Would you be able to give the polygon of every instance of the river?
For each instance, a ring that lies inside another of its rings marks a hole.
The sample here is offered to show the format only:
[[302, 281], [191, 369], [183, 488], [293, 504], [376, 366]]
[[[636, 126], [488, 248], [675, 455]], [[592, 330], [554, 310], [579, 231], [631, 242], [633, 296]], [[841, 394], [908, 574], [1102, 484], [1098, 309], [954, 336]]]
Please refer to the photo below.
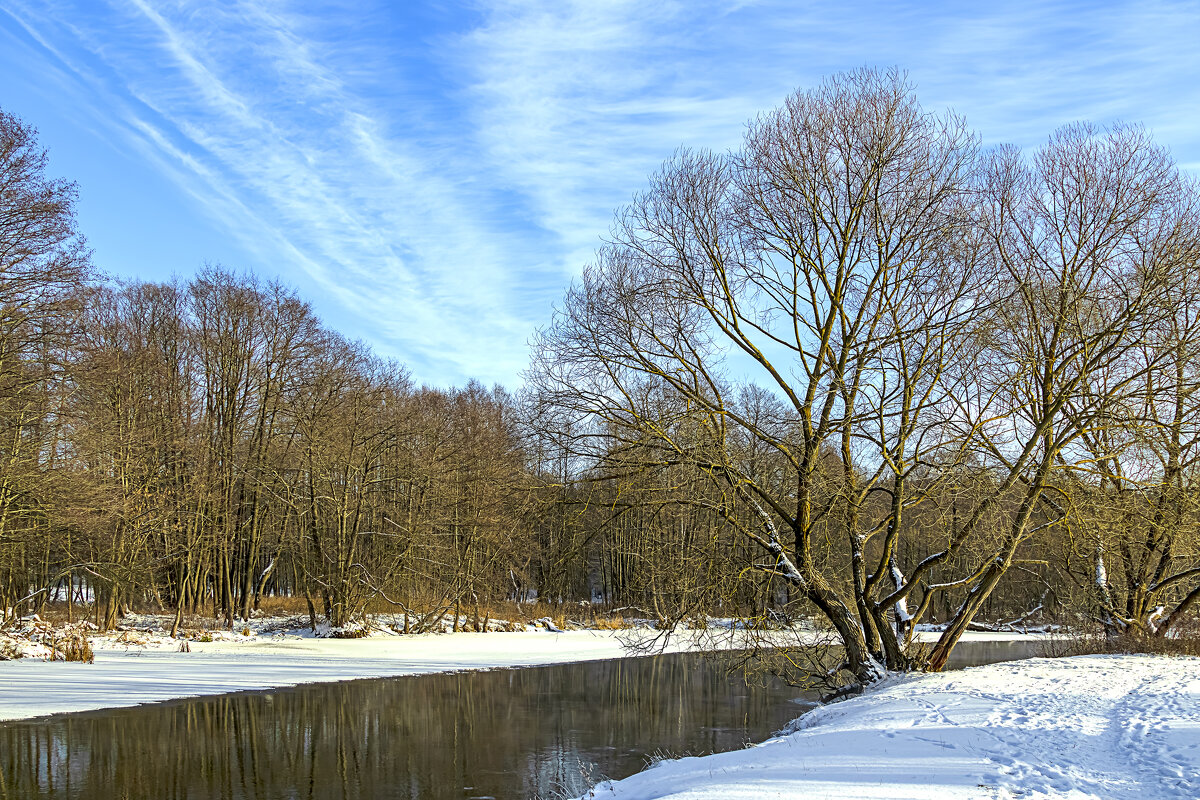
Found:
[[[747, 680], [700, 655], [682, 654], [540, 667], [364, 680], [196, 698], [136, 707], [0, 723], [0, 798], [160, 800], [390, 798], [555, 798], [577, 796], [601, 779], [626, 777], [657, 758], [730, 750], [765, 738], [803, 711], [797, 690], [772, 679]], [[1034, 654], [1026, 642], [961, 644], [956, 664], [987, 663]]]

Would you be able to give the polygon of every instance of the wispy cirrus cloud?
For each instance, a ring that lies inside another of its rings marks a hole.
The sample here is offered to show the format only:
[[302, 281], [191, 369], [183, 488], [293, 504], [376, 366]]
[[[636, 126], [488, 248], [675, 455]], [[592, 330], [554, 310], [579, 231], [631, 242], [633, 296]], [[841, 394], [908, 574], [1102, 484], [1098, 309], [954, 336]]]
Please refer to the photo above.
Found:
[[451, 51], [465, 82], [476, 143], [509, 185], [522, 195], [539, 222], [558, 239], [564, 269], [576, 270], [588, 257], [607, 228], [614, 206], [626, 200], [679, 144], [722, 147], [736, 143], [742, 125], [769, 89], [742, 87], [733, 92], [711, 73], [717, 62], [696, 49], [697, 19], [712, 14], [723, 16], [733, 4], [669, 2], [649, 4], [624, 0], [604, 4], [572, 0], [553, 4], [506, 2], [490, 4], [479, 26], [455, 39]]
[[[266, 5], [249, 4], [213, 13], [205, 7], [174, 6], [171, 14], [141, 0], [109, 8], [104, 27], [55, 18], [87, 50], [113, 72], [130, 101], [121, 104], [125, 125], [147, 157], [158, 159], [183, 187], [271, 264], [281, 261], [304, 270], [348, 308], [372, 320], [376, 347], [408, 358], [433, 380], [512, 376], [524, 363], [524, 339], [531, 325], [505, 297], [518, 282], [498, 243], [507, 238], [509, 251], [522, 249], [519, 240], [486, 213], [485, 191], [472, 186], [464, 164], [445, 161], [440, 151], [395, 134], [406, 122], [391, 109], [380, 111], [322, 63], [319, 47], [296, 32], [306, 23]], [[114, 18], [122, 33], [119, 48], [107, 41]], [[61, 52], [64, 61], [85, 76], [89, 67]]]
[[[478, 26], [456, 38], [450, 51], [456, 67], [463, 72], [475, 138], [506, 181], [524, 195], [537, 220], [559, 239], [567, 270], [578, 269], [606, 228], [611, 215], [680, 144], [720, 149], [736, 145], [745, 123], [798, 86], [810, 86], [831, 73], [867, 65], [906, 68], [930, 108], [955, 107], [980, 129], [986, 140], [1035, 147], [1057, 126], [1078, 119], [1144, 119], [1191, 152], [1200, 153], [1200, 126], [1195, 125], [1200, 92], [1190, 77], [1200, 65], [1186, 41], [1200, 34], [1200, 12], [1183, 3], [1010, 3], [972, 8], [923, 3], [759, 2], [594, 2], [567, 0], [559, 3], [489, 2]], [[1171, 93], [1188, 101], [1177, 104], [1152, 97], [1169, 84]]]
[[1199, 84], [1200, 9], [1182, 2], [956, 4], [677, 0], [655, 3], [581, 0], [406, 4], [245, 0], [236, 3], [10, 0], [0, 20], [14, 22], [89, 112], [78, 124], [133, 150], [244, 248], [260, 273], [305, 276], [318, 310], [347, 331], [410, 363], [419, 379], [443, 383], [474, 377], [513, 383], [526, 360], [525, 341], [606, 232], [613, 212], [677, 146], [735, 147], [745, 122], [798, 86], [811, 85], [833, 72], [870, 64], [908, 69], [927, 107], [962, 111], [987, 141], [1036, 146], [1055, 126], [1077, 119], [1145, 121], [1185, 164], [1200, 164]]

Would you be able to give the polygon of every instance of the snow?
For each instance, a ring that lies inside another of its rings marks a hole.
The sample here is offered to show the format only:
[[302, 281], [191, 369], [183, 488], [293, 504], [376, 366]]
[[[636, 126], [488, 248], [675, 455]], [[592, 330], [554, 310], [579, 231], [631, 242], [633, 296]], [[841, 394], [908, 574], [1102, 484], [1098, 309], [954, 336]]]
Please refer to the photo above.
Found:
[[[90, 636], [96, 663], [88, 664], [45, 660], [50, 652], [46, 646], [18, 639], [28, 657], [0, 662], [0, 721], [53, 714], [129, 706], [186, 697], [285, 687], [306, 683], [398, 676], [462, 670], [530, 666], [628, 657], [630, 642], [651, 641], [655, 646], [639, 649], [638, 654], [657, 652], [662, 643], [653, 629], [601, 630], [592, 629], [561, 631], [546, 617], [520, 631], [402, 635], [375, 625], [365, 638], [323, 638], [332, 632], [324, 625], [316, 634], [289, 618], [266, 618], [239, 624], [239, 630], [191, 631], [190, 652], [178, 652], [183, 641], [169, 637], [163, 629], [169, 618], [131, 616], [121, 630]], [[676, 631], [667, 641], [666, 652], [739, 646], [741, 632], [731, 629], [714, 638], [711, 631]], [[1006, 632], [968, 632], [963, 640], [977, 643], [983, 661], [1014, 657], [1011, 644], [1034, 641], [1038, 637]], [[27, 629], [39, 630], [40, 621], [30, 617]], [[936, 639], [936, 634], [917, 634], [923, 640]]]
[[[156, 646], [120, 646], [111, 639], [94, 638], [95, 664], [44, 661], [34, 658], [0, 662], [0, 720], [134, 705], [177, 698], [289, 686], [305, 683], [409, 675], [469, 669], [529, 666], [617, 658], [627, 655], [619, 638], [629, 639], [630, 631], [587, 631], [430, 634], [357, 639], [326, 639], [296, 636], [189, 642], [190, 653]], [[677, 637], [669, 649], [676, 652], [689, 646], [687, 640]], [[180, 642], [167, 640], [176, 649]]]
[[1117, 800], [1200, 797], [1200, 658], [1123, 655], [1024, 660], [944, 673], [896, 678], [871, 693], [812, 711], [792, 724], [792, 732], [744, 750], [664, 762], [627, 779], [599, 785], [584, 797], [597, 800], [800, 798], [909, 798], [927, 800], [955, 798], [1101, 798]]

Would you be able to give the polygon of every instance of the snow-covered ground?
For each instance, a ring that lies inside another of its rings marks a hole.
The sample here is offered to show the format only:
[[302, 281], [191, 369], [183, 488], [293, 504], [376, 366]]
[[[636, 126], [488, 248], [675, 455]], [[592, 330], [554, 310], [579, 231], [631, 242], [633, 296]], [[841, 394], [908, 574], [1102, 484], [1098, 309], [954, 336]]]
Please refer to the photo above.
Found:
[[[1063, 659], [1033, 659], [945, 673], [897, 678], [869, 694], [813, 711], [794, 723], [795, 731], [746, 750], [662, 763], [626, 780], [600, 785], [587, 797], [632, 800], [655, 798], [922, 798], [1200, 798], [1200, 659], [1141, 656], [1088, 656]], [[330, 639], [262, 623], [242, 633], [214, 632], [189, 642], [190, 652], [179, 652], [180, 642], [166, 636], [153, 625], [92, 637], [95, 664], [53, 662], [34, 657], [0, 662], [0, 720], [131, 705], [186, 697], [318, 682], [616, 658], [629, 655], [622, 640], [652, 632], [530, 629], [512, 632], [398, 635], [381, 632], [359, 639]], [[1034, 638], [1002, 633], [971, 633], [967, 638], [998, 650], [983, 657], [1004, 657], [1004, 647]], [[670, 652], [714, 640], [692, 632], [674, 636]]]
[[869, 694], [815, 710], [793, 723], [794, 732], [744, 750], [665, 762], [625, 780], [600, 785], [584, 797], [601, 800], [815, 798], [909, 798], [927, 800], [946, 798], [1103, 798], [1107, 800], [1156, 800], [1160, 798], [1200, 798], [1200, 658], [1124, 655], [1025, 660], [945, 673], [903, 677]]
[[[24, 624], [25, 637], [12, 639], [13, 629], [0, 632], [0, 645], [10, 642], [26, 652], [24, 658], [0, 662], [0, 720], [27, 718], [59, 713], [122, 707], [179, 698], [323, 682], [490, 668], [531, 666], [626, 657], [630, 641], [652, 640], [656, 632], [646, 627], [629, 630], [560, 630], [547, 619], [524, 625], [525, 630], [401, 635], [386, 626], [374, 626], [364, 638], [323, 638], [331, 633], [327, 628], [314, 633], [297, 618], [264, 618], [240, 624], [233, 630], [190, 630], [189, 652], [179, 652], [184, 642], [166, 635], [169, 618], [132, 615], [118, 631], [88, 634], [96, 657], [93, 664], [48, 660], [51, 648], [39, 643], [64, 631], [34, 619]], [[670, 636], [665, 652], [737, 646], [741, 633], [726, 626], [722, 635], [680, 630]], [[1018, 633], [967, 633], [981, 661], [1016, 657], [1009, 645], [1039, 638]], [[922, 639], [936, 638], [936, 634], [921, 634]]]
[[[132, 705], [184, 697], [321, 682], [486, 668], [528, 666], [617, 658], [627, 655], [618, 636], [630, 631], [580, 631], [557, 632], [543, 631], [435, 634], [345, 639], [330, 639], [291, 635], [189, 642], [190, 652], [178, 652], [179, 641], [152, 639], [142, 644], [120, 644], [112, 637], [94, 637], [94, 664], [48, 661], [30, 657], [0, 663], [0, 720]], [[675, 637], [669, 651], [687, 648], [687, 638]]]

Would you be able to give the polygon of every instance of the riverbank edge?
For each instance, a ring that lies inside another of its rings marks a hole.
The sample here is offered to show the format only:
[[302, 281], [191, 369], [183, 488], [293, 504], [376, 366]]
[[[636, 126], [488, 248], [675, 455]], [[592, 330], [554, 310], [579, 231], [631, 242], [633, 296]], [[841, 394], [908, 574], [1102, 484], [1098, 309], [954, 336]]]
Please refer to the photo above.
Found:
[[892, 677], [862, 696], [818, 708], [798, 718], [776, 737], [742, 750], [661, 762], [629, 778], [600, 784], [582, 797], [588, 800], [746, 800], [753, 798], [836, 798], [843, 800], [942, 800], [965, 798], [1103, 798], [1107, 800], [1200, 797], [1200, 657], [1139, 655], [1088, 655], [1054, 659], [1033, 658], [947, 672]]
[[[189, 652], [179, 652], [179, 643], [169, 640], [148, 644], [124, 644], [111, 639], [96, 640], [94, 664], [56, 662], [30, 658], [0, 662], [0, 722], [242, 691], [278, 689], [310, 683], [404, 676], [477, 669], [516, 668], [630, 657], [648, 653], [631, 651], [628, 645], [657, 632], [588, 630], [558, 632], [546, 631], [429, 634], [351, 639], [333, 639], [294, 635], [188, 642]], [[711, 649], [714, 640], [701, 631], [678, 631], [653, 652], [675, 653]], [[971, 633], [966, 641], [1028, 641], [1037, 636], [1003, 633]], [[736, 647], [736, 639], [728, 639], [727, 646]]]

